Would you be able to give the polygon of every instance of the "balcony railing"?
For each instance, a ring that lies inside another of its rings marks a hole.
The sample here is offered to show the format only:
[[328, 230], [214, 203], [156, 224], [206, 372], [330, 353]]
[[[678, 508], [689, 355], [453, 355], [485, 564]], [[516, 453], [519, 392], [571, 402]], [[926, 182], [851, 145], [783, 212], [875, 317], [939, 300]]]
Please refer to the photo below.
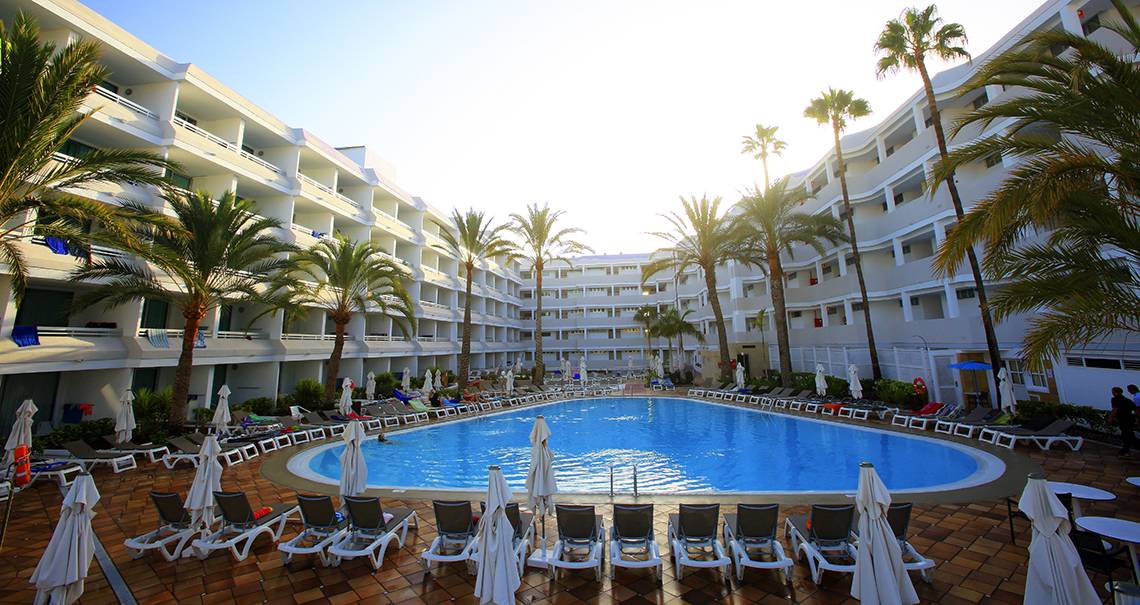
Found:
[[62, 337], [85, 338], [112, 337], [120, 336], [122, 333], [121, 329], [115, 328], [62, 327], [56, 326], [40, 326], [36, 329], [39, 337]]
[[111, 101], [145, 117], [156, 120], [158, 119], [158, 115], [146, 108], [100, 86], [96, 86], [94, 92], [99, 95]]
[[361, 204], [337, 192], [330, 187], [321, 183], [314, 179], [298, 172], [297, 176], [300, 181], [316, 188], [326, 194], [330, 195], [339, 201], [358, 209], [362, 208]]
[[266, 337], [268, 336], [259, 330], [241, 331], [219, 330], [216, 335], [216, 338], [221, 339], [234, 339], [257, 340], [268, 338]]
[[301, 225], [294, 223], [290, 223], [290, 229], [292, 230], [318, 239], [322, 239], [327, 237], [326, 233]]
[[236, 144], [225, 140], [179, 117], [175, 117], [173, 120], [175, 124], [189, 131], [231, 151], [277, 174], [282, 174], [281, 169], [270, 163], [250, 153], [243, 150]]

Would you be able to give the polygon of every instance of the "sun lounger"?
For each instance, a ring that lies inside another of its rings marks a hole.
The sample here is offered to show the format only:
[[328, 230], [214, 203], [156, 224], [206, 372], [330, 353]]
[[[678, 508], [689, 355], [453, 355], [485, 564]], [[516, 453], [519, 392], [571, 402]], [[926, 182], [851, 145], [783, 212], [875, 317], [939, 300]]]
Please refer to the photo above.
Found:
[[[719, 521], [719, 504], [702, 504], [698, 505], [680, 504], [678, 513], [669, 515], [668, 535], [678, 581], [683, 578], [685, 567], [704, 568], [718, 568], [727, 573], [732, 562], [717, 539], [717, 532]], [[725, 573], [726, 581], [730, 574]]]
[[1018, 442], [1025, 441], [1035, 443], [1041, 450], [1049, 450], [1054, 443], [1062, 443], [1070, 447], [1071, 451], [1077, 451], [1083, 446], [1083, 438], [1078, 436], [1070, 436], [1064, 433], [1074, 425], [1071, 421], [1058, 419], [1038, 430], [1022, 427], [999, 427], [983, 429], [979, 439], [997, 446], [1013, 449]]
[[956, 418], [948, 418], [938, 419], [934, 427], [935, 432], [943, 434], [952, 435], [956, 426], [960, 423], [970, 425], [985, 424], [991, 422], [1002, 412], [998, 409], [990, 408], [982, 406], [975, 406], [975, 408], [963, 416]]
[[190, 514], [183, 508], [183, 498], [178, 493], [150, 491], [150, 497], [158, 513], [159, 523], [156, 529], [143, 535], [125, 540], [124, 544], [131, 552], [132, 558], [141, 558], [148, 550], [157, 550], [166, 561], [174, 561], [181, 558], [183, 550], [187, 544], [198, 532], [192, 527]]
[[867, 401], [860, 400], [848, 404], [838, 411], [838, 416], [842, 418], [847, 417], [856, 420], [867, 420], [872, 413], [877, 415], [880, 420], [885, 418], [886, 415], [896, 408], [892, 408], [879, 402]]
[[999, 411], [997, 417], [988, 421], [981, 421], [976, 423], [960, 422], [955, 423], [953, 429], [953, 435], [958, 437], [973, 438], [984, 429], [999, 427], [1008, 426], [1011, 419], [1011, 415]]
[[433, 509], [436, 520], [436, 528], [438, 535], [421, 555], [425, 569], [431, 573], [431, 565], [468, 561], [473, 547], [476, 528], [472, 520], [472, 511], [470, 501], [451, 501], [433, 500]]
[[610, 534], [610, 562], [611, 578], [616, 577], [617, 567], [634, 568], [654, 568], [657, 580], [661, 581], [663, 574], [663, 564], [655, 538], [653, 526], [653, 504], [613, 504], [613, 524]]
[[[169, 469], [173, 469], [178, 462], [187, 461], [197, 468], [200, 449], [200, 445], [194, 443], [183, 437], [173, 437], [168, 440], [169, 445], [176, 449], [163, 457], [163, 463]], [[219, 454], [228, 467], [239, 464], [245, 460], [240, 449], [222, 449]]]
[[786, 402], [787, 407], [791, 410], [796, 411], [802, 410], [804, 405], [810, 401], [813, 391], [809, 390], [802, 390], [792, 396], [783, 398]]
[[[791, 542], [792, 548], [799, 558], [807, 558], [814, 583], [819, 584], [825, 571], [848, 573], [854, 573], [857, 551], [850, 541], [854, 510], [854, 505], [812, 505], [811, 512], [807, 515], [791, 515], [786, 518], [785, 532]], [[850, 562], [841, 561], [848, 558]]]
[[46, 452], [51, 455], [76, 461], [88, 471], [97, 464], [104, 464], [110, 466], [114, 473], [119, 473], [123, 471], [138, 468], [133, 454], [98, 452], [83, 440], [76, 440], [63, 443], [64, 453]]
[[339, 518], [330, 496], [298, 495], [298, 505], [303, 526], [303, 530], [291, 539], [278, 545], [278, 549], [282, 554], [283, 563], [288, 564], [295, 555], [315, 555], [324, 567], [339, 564], [339, 558], [329, 553], [330, 546], [345, 534], [347, 522]]
[[169, 453], [169, 449], [165, 446], [157, 446], [151, 443], [141, 444], [137, 444], [129, 440], [122, 443], [118, 443], [114, 434], [109, 435], [105, 435], [101, 437], [106, 443], [110, 444], [110, 448], [100, 448], [100, 452], [112, 453], [135, 454], [142, 454], [146, 456], [149, 462], [154, 463], [158, 462], [165, 454]]
[[300, 511], [296, 504], [275, 504], [259, 515], [251, 507], [244, 492], [214, 492], [215, 501], [221, 513], [222, 524], [218, 530], [194, 541], [192, 547], [196, 555], [203, 560], [214, 551], [228, 549], [236, 560], [242, 561], [247, 558], [256, 539], [262, 535], [267, 535], [275, 542], [279, 540], [289, 517]]
[[917, 411], [901, 411], [896, 413], [892, 418], [892, 425], [907, 428], [912, 418], [924, 416], [929, 416], [937, 413], [945, 407], [942, 403], [934, 402], [929, 402]]
[[777, 537], [779, 504], [738, 504], [736, 513], [724, 513], [724, 538], [728, 546], [730, 556], [735, 565], [737, 581], [743, 581], [745, 568], [768, 569], [783, 573], [782, 582], [790, 582], [793, 560], [786, 555]]
[[[918, 571], [922, 579], [927, 583], [931, 583], [935, 562], [922, 556], [909, 542], [907, 537], [913, 504], [909, 503], [891, 503], [887, 513], [887, 520], [900, 547], [902, 553], [904, 568], [908, 571]], [[858, 517], [857, 515], [852, 528], [852, 535], [858, 538]]]
[[556, 513], [558, 536], [548, 561], [550, 577], [555, 580], [558, 569], [594, 569], [596, 580], [601, 582], [603, 571], [605, 534], [602, 519], [591, 505], [570, 505], [556, 504]]
[[392, 541], [396, 541], [398, 549], [404, 546], [409, 525], [418, 527], [418, 520], [413, 510], [404, 508], [392, 508], [385, 511], [377, 497], [357, 497], [345, 496], [344, 502], [349, 518], [349, 529], [342, 537], [329, 547], [329, 554], [343, 559], [348, 559], [366, 556], [375, 571], [382, 566], [386, 550]]
[[307, 424], [324, 429], [332, 437], [342, 435], [345, 429], [346, 423], [336, 421], [328, 420], [320, 416], [319, 412], [305, 412], [302, 417]]
[[421, 400], [413, 399], [410, 403], [398, 406], [391, 404], [392, 408], [398, 411], [402, 411], [405, 423], [414, 422], [425, 422], [429, 420], [429, 414], [433, 409], [424, 404]]
[[362, 411], [379, 422], [383, 426], [378, 428], [395, 426], [399, 426], [401, 421], [399, 413], [390, 406], [386, 405], [375, 404], [363, 407]]
[[[248, 442], [244, 439], [233, 440], [229, 439], [224, 440], [219, 436], [219, 445], [223, 451], [229, 451], [236, 450], [240, 451], [245, 459], [251, 459], [259, 455], [255, 443]], [[204, 445], [207, 436], [199, 432], [195, 432], [184, 435], [188, 440], [199, 446]]]
[[907, 428], [919, 430], [927, 430], [941, 420], [953, 420], [961, 417], [962, 407], [955, 405], [946, 405], [934, 414], [912, 417], [908, 421]]

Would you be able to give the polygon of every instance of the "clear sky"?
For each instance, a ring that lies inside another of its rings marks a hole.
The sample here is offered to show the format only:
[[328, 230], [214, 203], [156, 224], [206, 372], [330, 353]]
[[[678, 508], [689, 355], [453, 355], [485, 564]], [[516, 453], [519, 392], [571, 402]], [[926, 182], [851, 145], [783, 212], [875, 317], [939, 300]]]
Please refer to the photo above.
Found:
[[[399, 185], [442, 209], [476, 207], [502, 219], [531, 202], [546, 202], [568, 212], [568, 221], [587, 230], [586, 240], [598, 253], [642, 252], [661, 244], [643, 232], [662, 228], [656, 213], [679, 208], [679, 196], [707, 194], [735, 202], [742, 188], [762, 180], [759, 162], [740, 154], [740, 139], [758, 122], [778, 126], [789, 150], [769, 164], [774, 176], [807, 168], [831, 146], [830, 132], [801, 117], [807, 102], [826, 86], [849, 88], [870, 101], [873, 116], [851, 124], [852, 131], [870, 127], [918, 89], [918, 76], [905, 73], [877, 81], [872, 46], [884, 23], [908, 4], [898, 0], [737, 1], [609, 0], [362, 1], [358, 0], [84, 0], [90, 6], [176, 60], [196, 64], [293, 127], [303, 127], [335, 146], [366, 145], [397, 167]], [[973, 54], [982, 52], [1041, 4], [1040, 0], [941, 0], [942, 17], [965, 25]]]

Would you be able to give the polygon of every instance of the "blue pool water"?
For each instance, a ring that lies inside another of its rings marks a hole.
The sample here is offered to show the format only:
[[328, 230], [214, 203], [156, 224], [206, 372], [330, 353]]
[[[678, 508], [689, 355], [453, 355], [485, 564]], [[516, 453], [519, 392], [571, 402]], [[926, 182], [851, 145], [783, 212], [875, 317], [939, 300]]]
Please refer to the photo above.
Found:
[[[564, 401], [391, 434], [385, 444], [370, 439], [364, 446], [370, 486], [447, 489], [485, 489], [487, 465], [499, 464], [512, 487], [523, 488], [529, 461], [529, 434], [536, 415], [543, 414], [551, 428], [556, 474], [561, 492], [608, 492], [611, 463], [619, 491], [632, 491], [632, 465], [637, 463], [639, 488], [643, 493], [855, 491], [859, 463], [870, 460], [890, 490], [927, 489], [976, 479], [1002, 465], [993, 457], [976, 450], [950, 446], [938, 441], [684, 399], [629, 397]], [[329, 482], [339, 480], [339, 459], [343, 443], [304, 453], [289, 464], [295, 472]]]

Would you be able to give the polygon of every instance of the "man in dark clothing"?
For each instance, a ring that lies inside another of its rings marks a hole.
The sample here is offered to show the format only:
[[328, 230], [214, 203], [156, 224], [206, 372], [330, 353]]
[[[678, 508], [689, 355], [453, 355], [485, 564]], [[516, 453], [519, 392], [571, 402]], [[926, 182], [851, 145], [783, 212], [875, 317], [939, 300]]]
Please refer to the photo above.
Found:
[[[1119, 455], [1129, 455], [1134, 439], [1136, 405], [1134, 399], [1123, 394], [1123, 390], [1116, 386], [1112, 390], [1113, 396], [1111, 402], [1112, 409], [1109, 414], [1108, 419], [1110, 425], [1114, 420], [1121, 431], [1122, 445]], [[1140, 392], [1135, 385], [1128, 385], [1129, 392], [1134, 395]]]

